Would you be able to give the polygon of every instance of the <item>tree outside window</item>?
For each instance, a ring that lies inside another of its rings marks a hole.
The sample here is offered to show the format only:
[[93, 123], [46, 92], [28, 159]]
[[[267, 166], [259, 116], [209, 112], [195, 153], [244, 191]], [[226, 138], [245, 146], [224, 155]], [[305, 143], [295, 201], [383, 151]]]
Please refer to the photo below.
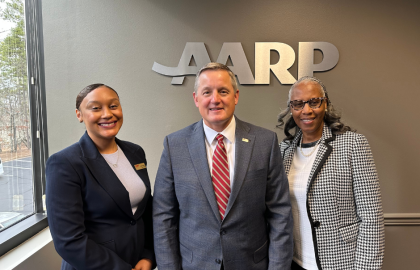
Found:
[[0, 231], [4, 229], [28, 215], [34, 213], [33, 179], [32, 174], [32, 152], [31, 123], [28, 84], [28, 70], [26, 49], [24, 0], [0, 0], [0, 116], [0, 155], [3, 174], [0, 167]]

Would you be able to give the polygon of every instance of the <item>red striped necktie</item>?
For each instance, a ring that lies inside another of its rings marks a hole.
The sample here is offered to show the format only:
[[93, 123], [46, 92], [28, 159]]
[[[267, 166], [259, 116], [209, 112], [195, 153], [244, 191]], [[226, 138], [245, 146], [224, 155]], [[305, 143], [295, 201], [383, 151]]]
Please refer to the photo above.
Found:
[[230, 178], [228, 162], [226, 149], [223, 141], [224, 137], [221, 133], [216, 136], [218, 143], [215, 150], [213, 154], [212, 169], [212, 180], [218, 206], [222, 221], [224, 218], [226, 209], [229, 198], [231, 192], [230, 183]]

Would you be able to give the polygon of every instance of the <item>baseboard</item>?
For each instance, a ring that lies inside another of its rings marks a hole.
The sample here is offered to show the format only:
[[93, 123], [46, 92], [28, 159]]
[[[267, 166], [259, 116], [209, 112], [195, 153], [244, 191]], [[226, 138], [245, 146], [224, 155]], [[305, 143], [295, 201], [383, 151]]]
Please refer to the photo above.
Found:
[[385, 213], [384, 216], [385, 222], [385, 226], [420, 226], [420, 213]]

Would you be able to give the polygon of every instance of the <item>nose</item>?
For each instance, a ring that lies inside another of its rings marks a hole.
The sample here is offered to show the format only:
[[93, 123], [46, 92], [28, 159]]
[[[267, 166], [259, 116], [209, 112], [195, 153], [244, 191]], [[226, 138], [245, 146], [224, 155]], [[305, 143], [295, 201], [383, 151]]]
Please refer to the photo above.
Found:
[[112, 118], [113, 114], [110, 109], [111, 108], [109, 108], [105, 106], [104, 107], [102, 111], [102, 118]]
[[308, 103], [305, 103], [303, 109], [302, 108], [302, 113], [307, 114], [313, 113], [312, 112], [312, 107], [311, 109]]
[[220, 93], [219, 95], [218, 91], [213, 91], [212, 96], [212, 102], [215, 103], [220, 103]]

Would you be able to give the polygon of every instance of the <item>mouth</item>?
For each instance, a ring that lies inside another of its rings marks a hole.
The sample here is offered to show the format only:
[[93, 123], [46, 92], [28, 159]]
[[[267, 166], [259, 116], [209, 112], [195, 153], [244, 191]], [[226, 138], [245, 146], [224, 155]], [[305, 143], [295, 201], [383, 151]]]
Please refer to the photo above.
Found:
[[99, 123], [98, 125], [105, 128], [110, 128], [115, 126], [117, 122], [118, 121], [112, 121], [114, 122], [103, 123]]
[[312, 122], [316, 119], [314, 118], [309, 118], [307, 119], [301, 119], [301, 121], [305, 124], [309, 124], [314, 123]]
[[211, 108], [208, 110], [216, 112], [219, 111], [223, 110], [223, 108]]

